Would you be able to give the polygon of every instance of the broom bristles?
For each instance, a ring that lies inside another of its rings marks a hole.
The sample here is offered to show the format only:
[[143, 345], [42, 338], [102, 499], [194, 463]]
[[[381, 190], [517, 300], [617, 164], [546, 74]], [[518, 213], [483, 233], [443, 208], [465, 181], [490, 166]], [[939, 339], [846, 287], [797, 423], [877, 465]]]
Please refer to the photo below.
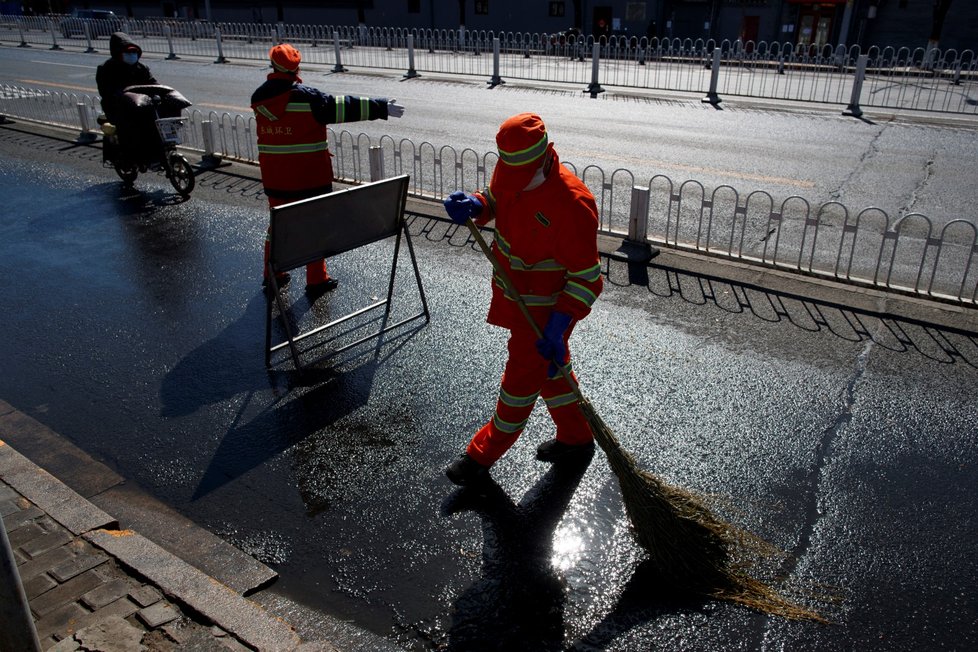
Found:
[[793, 601], [765, 582], [750, 575], [758, 560], [784, 553], [754, 535], [714, 515], [701, 498], [690, 492], [666, 483], [639, 467], [632, 455], [623, 449], [614, 434], [598, 415], [588, 400], [583, 398], [579, 405], [619, 482], [626, 511], [637, 541], [648, 554], [658, 574], [692, 593], [736, 603], [767, 613], [791, 619], [802, 619], [826, 622], [817, 612]]

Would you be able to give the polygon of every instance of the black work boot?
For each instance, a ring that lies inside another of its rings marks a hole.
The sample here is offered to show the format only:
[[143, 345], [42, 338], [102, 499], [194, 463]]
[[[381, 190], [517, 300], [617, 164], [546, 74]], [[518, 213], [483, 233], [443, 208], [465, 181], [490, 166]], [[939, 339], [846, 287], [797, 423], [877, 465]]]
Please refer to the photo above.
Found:
[[553, 439], [538, 445], [536, 457], [541, 461], [555, 463], [570, 460], [584, 460], [589, 458], [593, 455], [594, 449], [594, 444], [593, 440], [585, 444], [577, 445], [570, 445]]
[[465, 453], [460, 458], [448, 466], [445, 471], [448, 478], [455, 484], [461, 486], [473, 486], [484, 482], [489, 479], [489, 467], [483, 466]]

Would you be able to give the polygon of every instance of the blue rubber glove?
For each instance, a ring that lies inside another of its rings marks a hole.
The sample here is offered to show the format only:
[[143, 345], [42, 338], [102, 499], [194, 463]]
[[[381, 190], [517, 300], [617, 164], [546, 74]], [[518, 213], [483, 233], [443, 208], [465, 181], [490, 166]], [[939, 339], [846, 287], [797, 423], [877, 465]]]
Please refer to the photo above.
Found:
[[462, 191], [455, 191], [443, 202], [446, 210], [454, 224], [463, 224], [470, 218], [476, 217], [481, 213], [483, 206], [479, 199], [473, 195], [465, 193]]
[[567, 350], [564, 341], [564, 335], [572, 320], [570, 315], [557, 311], [551, 313], [543, 332], [543, 337], [536, 342], [536, 347], [540, 355], [551, 362], [548, 368], [548, 377], [554, 378], [558, 372], [557, 365], [564, 366], [567, 360]]

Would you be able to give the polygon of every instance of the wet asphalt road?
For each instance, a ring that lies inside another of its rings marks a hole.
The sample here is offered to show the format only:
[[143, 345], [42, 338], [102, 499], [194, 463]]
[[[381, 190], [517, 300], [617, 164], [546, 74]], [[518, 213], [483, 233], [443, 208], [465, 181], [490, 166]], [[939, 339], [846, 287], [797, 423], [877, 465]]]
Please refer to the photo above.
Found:
[[[880, 318], [652, 267], [646, 275], [608, 261], [606, 291], [571, 343], [584, 390], [626, 447], [645, 467], [682, 486], [718, 496], [725, 514], [792, 554], [780, 567], [793, 587], [824, 585], [840, 600], [814, 603], [834, 624], [785, 622], [732, 605], [686, 598], [651, 578], [628, 531], [616, 482], [600, 452], [588, 468], [555, 469], [533, 459], [533, 448], [553, 432], [545, 411], [538, 407], [526, 433], [492, 472], [498, 484], [482, 498], [455, 491], [441, 473], [492, 410], [504, 353], [505, 333], [484, 324], [490, 268], [463, 232], [443, 222], [414, 217], [411, 228], [433, 317], [321, 364], [311, 377], [298, 378], [285, 362], [268, 371], [263, 367], [264, 300], [259, 291], [260, 246], [267, 216], [254, 167], [203, 173], [191, 201], [179, 203], [161, 175], [144, 175], [129, 192], [100, 163], [100, 150], [0, 127], [0, 179], [5, 205], [0, 225], [0, 259], [6, 299], [0, 343], [0, 395], [188, 516], [279, 571], [277, 591], [385, 637], [401, 649], [502, 650], [847, 650], [974, 649], [978, 644], [978, 562], [973, 550], [978, 536], [978, 337]], [[298, 281], [290, 294], [292, 318], [306, 325], [343, 315], [384, 293], [393, 249], [388, 241], [336, 258], [330, 264], [342, 286], [310, 306]], [[399, 265], [395, 316], [413, 314], [420, 306], [405, 257]]]

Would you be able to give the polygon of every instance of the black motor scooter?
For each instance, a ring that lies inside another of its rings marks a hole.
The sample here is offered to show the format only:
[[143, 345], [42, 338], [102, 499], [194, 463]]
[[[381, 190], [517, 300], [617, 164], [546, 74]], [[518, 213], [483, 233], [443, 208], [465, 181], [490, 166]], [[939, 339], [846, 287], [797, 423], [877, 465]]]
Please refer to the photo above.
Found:
[[[195, 186], [196, 181], [193, 169], [185, 157], [177, 152], [177, 147], [181, 142], [181, 132], [185, 125], [186, 117], [160, 117], [160, 108], [162, 101], [160, 95], [155, 94], [148, 97], [156, 128], [155, 135], [144, 134], [143, 141], [138, 149], [120, 142], [117, 126], [107, 121], [104, 115], [100, 115], [98, 120], [104, 134], [103, 145], [103, 164], [114, 169], [126, 185], [132, 185], [139, 173], [149, 170], [162, 170], [176, 191], [183, 197], [189, 197]], [[161, 86], [153, 88], [163, 91], [173, 90]]]

